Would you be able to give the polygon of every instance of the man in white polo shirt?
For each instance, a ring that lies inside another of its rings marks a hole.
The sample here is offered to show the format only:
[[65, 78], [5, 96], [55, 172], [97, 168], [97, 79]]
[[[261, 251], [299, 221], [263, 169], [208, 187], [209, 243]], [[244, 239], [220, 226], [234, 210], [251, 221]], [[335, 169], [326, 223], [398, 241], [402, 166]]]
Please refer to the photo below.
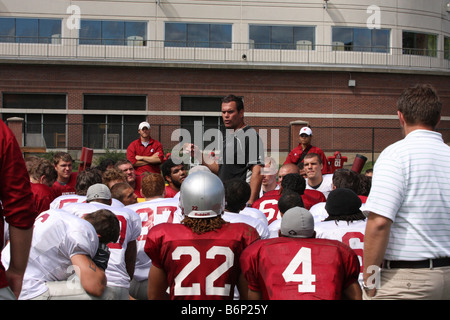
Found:
[[[364, 281], [364, 299], [450, 299], [450, 147], [444, 143], [441, 134], [434, 131], [440, 119], [442, 104], [433, 88], [428, 85], [418, 85], [404, 91], [397, 102], [398, 114], [405, 138], [386, 148], [380, 155], [375, 165], [371, 190], [365, 207], [368, 217], [365, 235], [363, 259], [364, 263], [363, 277]], [[382, 266], [380, 273], [378, 266]]]

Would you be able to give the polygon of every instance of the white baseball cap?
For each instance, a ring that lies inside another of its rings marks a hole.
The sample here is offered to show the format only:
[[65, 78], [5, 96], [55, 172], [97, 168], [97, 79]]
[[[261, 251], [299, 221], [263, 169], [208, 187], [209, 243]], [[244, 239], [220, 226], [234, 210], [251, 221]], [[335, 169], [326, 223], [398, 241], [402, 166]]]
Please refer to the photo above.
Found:
[[145, 127], [148, 127], [146, 128], [150, 129], [150, 124], [147, 122], [141, 122], [139, 125], [139, 130], [141, 130]]
[[299, 135], [303, 134], [312, 135], [312, 130], [308, 127], [304, 127], [300, 129]]

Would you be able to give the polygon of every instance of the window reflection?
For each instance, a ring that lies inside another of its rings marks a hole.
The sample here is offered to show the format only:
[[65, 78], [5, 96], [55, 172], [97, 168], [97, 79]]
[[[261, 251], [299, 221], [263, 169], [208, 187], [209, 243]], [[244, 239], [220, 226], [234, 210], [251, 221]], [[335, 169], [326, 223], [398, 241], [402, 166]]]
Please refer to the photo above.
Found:
[[232, 26], [228, 24], [206, 24], [184, 23], [165, 23], [165, 47], [198, 47], [221, 48], [231, 48], [231, 43], [232, 35], [231, 36]]
[[278, 26], [256, 25], [249, 25], [249, 33], [250, 47], [257, 49], [287, 49], [294, 50], [298, 49], [307, 50], [314, 50], [315, 42], [315, 27], [303, 26]]

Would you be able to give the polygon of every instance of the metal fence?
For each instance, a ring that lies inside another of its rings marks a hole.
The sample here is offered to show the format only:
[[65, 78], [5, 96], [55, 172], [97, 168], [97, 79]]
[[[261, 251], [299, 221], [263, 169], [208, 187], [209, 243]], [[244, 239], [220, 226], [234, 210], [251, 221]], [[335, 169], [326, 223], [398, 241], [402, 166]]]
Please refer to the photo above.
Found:
[[[79, 151], [84, 147], [93, 148], [96, 154], [102, 154], [107, 151], [121, 152], [125, 153], [128, 146], [132, 141], [138, 138], [135, 125], [127, 129], [122, 128], [114, 132], [108, 131], [108, 125], [103, 123], [97, 123], [98, 130], [88, 132], [82, 129], [84, 125], [80, 123], [76, 124], [65, 124], [68, 132], [56, 134], [49, 132], [31, 134], [26, 131], [27, 125], [23, 125], [25, 129], [23, 137], [24, 146], [31, 147], [44, 147], [47, 152], [59, 150]], [[363, 154], [371, 161], [375, 161], [381, 151], [389, 145], [403, 138], [401, 128], [383, 127], [314, 127], [312, 144], [321, 148], [327, 156], [333, 156], [336, 151], [349, 158], [347, 163], [350, 164], [356, 154]], [[181, 129], [179, 125], [157, 124], [152, 124], [151, 136], [162, 143], [165, 153], [171, 152], [182, 142], [189, 142], [185, 135], [181, 140], [180, 129], [185, 130], [185, 134], [190, 134], [191, 142], [200, 141], [206, 147], [210, 146], [215, 140], [209, 135], [203, 135], [205, 128], [197, 128], [186, 126]], [[253, 126], [262, 138], [267, 154], [274, 155], [283, 162], [289, 152], [298, 143], [297, 136], [292, 134], [291, 126]], [[446, 143], [450, 143], [450, 129], [438, 129]], [[194, 132], [201, 133], [202, 137], [195, 137]], [[224, 128], [219, 128], [222, 135]], [[41, 136], [37, 140], [36, 136]], [[93, 123], [88, 125], [92, 127]]]
[[19, 59], [29, 59], [95, 61], [185, 63], [234, 64], [253, 65], [257, 64], [278, 65], [345, 65], [357, 67], [361, 66], [381, 68], [409, 68], [450, 70], [449, 51], [422, 49], [410, 49], [391, 47], [380, 49], [376, 47], [362, 47], [343, 45], [323, 45], [317, 44], [296, 46], [291, 48], [281, 44], [277, 48], [273, 44], [265, 46], [260, 44], [256, 47], [250, 43], [231, 43], [213, 48], [209, 47], [205, 48], [201, 43], [195, 43], [188, 46], [168, 46], [165, 40], [125, 41], [123, 45], [112, 45], [105, 41], [101, 41], [97, 44], [80, 44], [79, 38], [63, 38], [50, 39], [41, 43], [30, 43], [26, 41], [20, 41], [0, 42], [0, 58]]

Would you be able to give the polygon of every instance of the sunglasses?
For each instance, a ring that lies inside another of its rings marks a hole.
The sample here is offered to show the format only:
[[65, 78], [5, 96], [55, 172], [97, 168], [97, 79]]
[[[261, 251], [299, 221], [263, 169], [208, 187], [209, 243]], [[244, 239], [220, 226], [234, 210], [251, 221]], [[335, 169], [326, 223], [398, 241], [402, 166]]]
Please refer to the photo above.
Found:
[[305, 138], [305, 137], [309, 137], [309, 135], [305, 134], [301, 134], [300, 137]]

